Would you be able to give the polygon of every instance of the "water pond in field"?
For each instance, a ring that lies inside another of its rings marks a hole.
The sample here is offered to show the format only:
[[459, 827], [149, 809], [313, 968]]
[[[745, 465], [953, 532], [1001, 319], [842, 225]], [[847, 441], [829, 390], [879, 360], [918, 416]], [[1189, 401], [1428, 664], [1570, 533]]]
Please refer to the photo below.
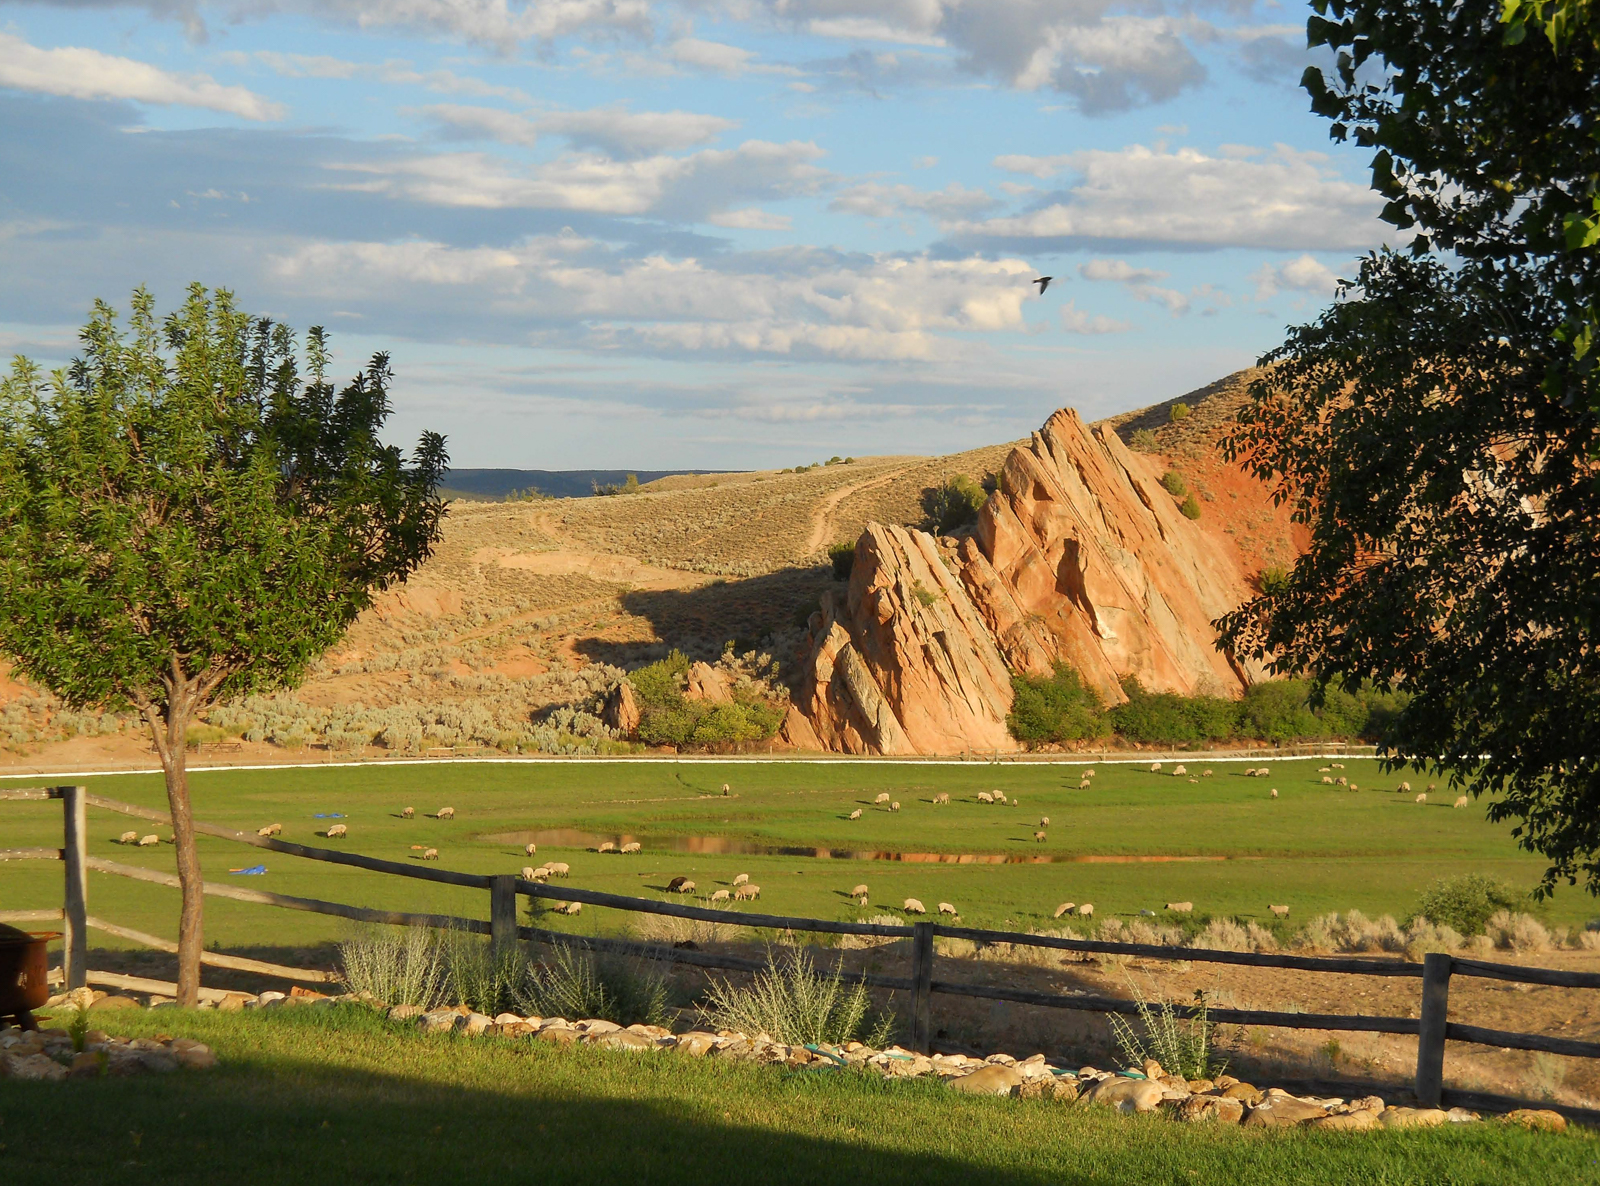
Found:
[[530, 843], [540, 847], [598, 850], [602, 844], [610, 844], [619, 849], [625, 844], [638, 843], [647, 851], [711, 855], [769, 855], [821, 859], [900, 862], [926, 864], [1038, 864], [1061, 863], [1112, 864], [1215, 862], [1233, 859], [1253, 859], [1218, 856], [1122, 855], [1053, 855], [1018, 853], [987, 854], [856, 850], [806, 846], [771, 845], [719, 835], [677, 835], [661, 837], [627, 833], [605, 834], [565, 828], [553, 828], [480, 834], [475, 838], [485, 843], [513, 845], [521, 849]]

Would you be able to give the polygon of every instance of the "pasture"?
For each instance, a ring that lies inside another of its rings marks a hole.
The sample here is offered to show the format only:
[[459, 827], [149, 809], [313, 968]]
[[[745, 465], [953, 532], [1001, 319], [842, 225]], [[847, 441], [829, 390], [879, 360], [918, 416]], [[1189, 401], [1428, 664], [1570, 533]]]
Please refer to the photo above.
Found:
[[[197, 819], [245, 829], [281, 822], [283, 839], [403, 860], [437, 847], [440, 866], [476, 873], [512, 872], [553, 859], [571, 864], [571, 886], [657, 898], [674, 875], [691, 877], [703, 896], [745, 873], [762, 889], [757, 911], [848, 919], [880, 913], [910, 897], [955, 903], [967, 925], [1019, 928], [1048, 925], [1059, 901], [1094, 902], [1097, 918], [1161, 910], [1166, 901], [1191, 900], [1199, 914], [1272, 922], [1268, 904], [1289, 905], [1291, 930], [1326, 910], [1405, 916], [1432, 880], [1469, 871], [1489, 873], [1523, 889], [1536, 884], [1544, 863], [1516, 848], [1508, 827], [1485, 822], [1483, 803], [1456, 810], [1443, 788], [1425, 805], [1393, 789], [1403, 776], [1420, 792], [1423, 776], [1382, 775], [1375, 760], [1350, 758], [1338, 772], [1362, 788], [1355, 792], [1321, 784], [1323, 760], [1186, 763], [1199, 782], [1136, 765], [1099, 763], [1090, 789], [1080, 790], [1080, 764], [514, 762], [197, 772], [191, 777]], [[486, 894], [287, 857], [201, 836], [200, 851], [207, 878], [293, 895], [379, 907], [487, 916]], [[339, 938], [347, 924], [331, 918], [208, 897], [206, 938], [220, 946], [307, 945]], [[159, 935], [175, 934], [177, 897], [171, 889], [90, 873], [89, 913]], [[10, 910], [60, 905], [60, 867], [30, 860], [0, 867], [0, 898]], [[91, 808], [90, 854], [171, 871], [171, 847], [135, 848], [114, 842], [124, 830], [171, 832]], [[60, 845], [61, 815], [55, 803], [10, 803], [0, 808], [5, 846]], [[98, 793], [164, 810], [162, 783], [155, 774], [82, 778]], [[1541, 911], [1549, 924], [1581, 927], [1595, 907], [1579, 890], [1563, 888]], [[585, 931], [624, 929], [626, 920], [594, 908], [562, 924]], [[643, 852], [627, 856], [591, 850], [604, 841], [640, 840]], [[976, 793], [1003, 789], [1010, 805], [983, 805]], [[864, 912], [847, 895], [860, 882], [871, 888]], [[334, 821], [349, 827], [344, 840], [321, 838]], [[230, 871], [261, 862], [266, 875], [230, 875]], [[902, 804], [897, 813], [874, 801], [881, 792]], [[431, 818], [444, 805], [456, 809], [453, 821]], [[1242, 770], [1261, 763], [1267, 777], [1245, 777]], [[38, 777], [0, 785], [38, 785]]]

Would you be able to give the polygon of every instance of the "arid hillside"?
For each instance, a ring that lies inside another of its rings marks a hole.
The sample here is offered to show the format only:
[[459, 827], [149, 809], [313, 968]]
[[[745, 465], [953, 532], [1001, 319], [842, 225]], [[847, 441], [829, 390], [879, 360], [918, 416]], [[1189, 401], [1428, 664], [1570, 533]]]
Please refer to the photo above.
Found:
[[[251, 759], [495, 746], [508, 751], [594, 749], [611, 743], [597, 716], [600, 695], [624, 672], [676, 649], [787, 694], [808, 619], [835, 582], [826, 549], [859, 538], [867, 522], [925, 528], [924, 493], [956, 474], [994, 481], [1015, 446], [1005, 442], [943, 457], [872, 457], [785, 473], [769, 471], [668, 477], [642, 486], [639, 493], [579, 499], [452, 503], [438, 552], [405, 587], [384, 596], [298, 691], [220, 709], [199, 739], [209, 754]], [[1157, 481], [1168, 468], [1180, 469], [1205, 509], [1197, 526], [1249, 573], [1291, 559], [1294, 546], [1284, 512], [1273, 510], [1259, 487], [1216, 457], [1210, 443], [1242, 397], [1241, 374], [1180, 398], [1193, 408], [1186, 420], [1171, 422], [1169, 403], [1108, 422]], [[47, 699], [12, 683], [0, 723], [12, 765], [148, 761], [140, 731], [109, 715], [58, 713]]]

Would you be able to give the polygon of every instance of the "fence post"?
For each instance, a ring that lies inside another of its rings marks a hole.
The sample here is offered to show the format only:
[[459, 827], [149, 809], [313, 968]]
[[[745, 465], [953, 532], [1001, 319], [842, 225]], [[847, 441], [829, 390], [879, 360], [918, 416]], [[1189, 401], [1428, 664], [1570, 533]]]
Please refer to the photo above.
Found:
[[1440, 1103], [1443, 1084], [1443, 1065], [1448, 1017], [1448, 994], [1453, 962], [1452, 957], [1445, 953], [1426, 953], [1424, 962], [1415, 1091], [1420, 1107], [1437, 1108]]
[[931, 1037], [931, 983], [933, 959], [933, 940], [934, 924], [930, 922], [913, 923], [913, 961], [912, 1048], [923, 1055], [929, 1053]]
[[68, 990], [85, 987], [87, 967], [86, 882], [86, 788], [81, 786], [64, 786], [57, 789], [63, 803], [64, 824], [63, 835], [63, 860], [65, 872], [63, 966], [65, 986]]
[[516, 878], [510, 874], [491, 877], [490, 894], [491, 949], [497, 958], [515, 952], [517, 940], [517, 897], [515, 889]]

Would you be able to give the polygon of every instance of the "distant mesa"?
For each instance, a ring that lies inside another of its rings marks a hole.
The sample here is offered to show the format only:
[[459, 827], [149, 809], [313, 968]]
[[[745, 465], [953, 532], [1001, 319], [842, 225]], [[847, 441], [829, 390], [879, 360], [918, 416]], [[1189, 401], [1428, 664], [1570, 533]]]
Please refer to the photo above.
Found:
[[486, 501], [497, 501], [535, 491], [550, 498], [592, 497], [596, 486], [622, 485], [631, 473], [642, 484], [666, 477], [681, 475], [699, 475], [732, 471], [690, 470], [668, 470], [662, 471], [605, 469], [583, 470], [451, 469], [443, 482], [443, 496]]

